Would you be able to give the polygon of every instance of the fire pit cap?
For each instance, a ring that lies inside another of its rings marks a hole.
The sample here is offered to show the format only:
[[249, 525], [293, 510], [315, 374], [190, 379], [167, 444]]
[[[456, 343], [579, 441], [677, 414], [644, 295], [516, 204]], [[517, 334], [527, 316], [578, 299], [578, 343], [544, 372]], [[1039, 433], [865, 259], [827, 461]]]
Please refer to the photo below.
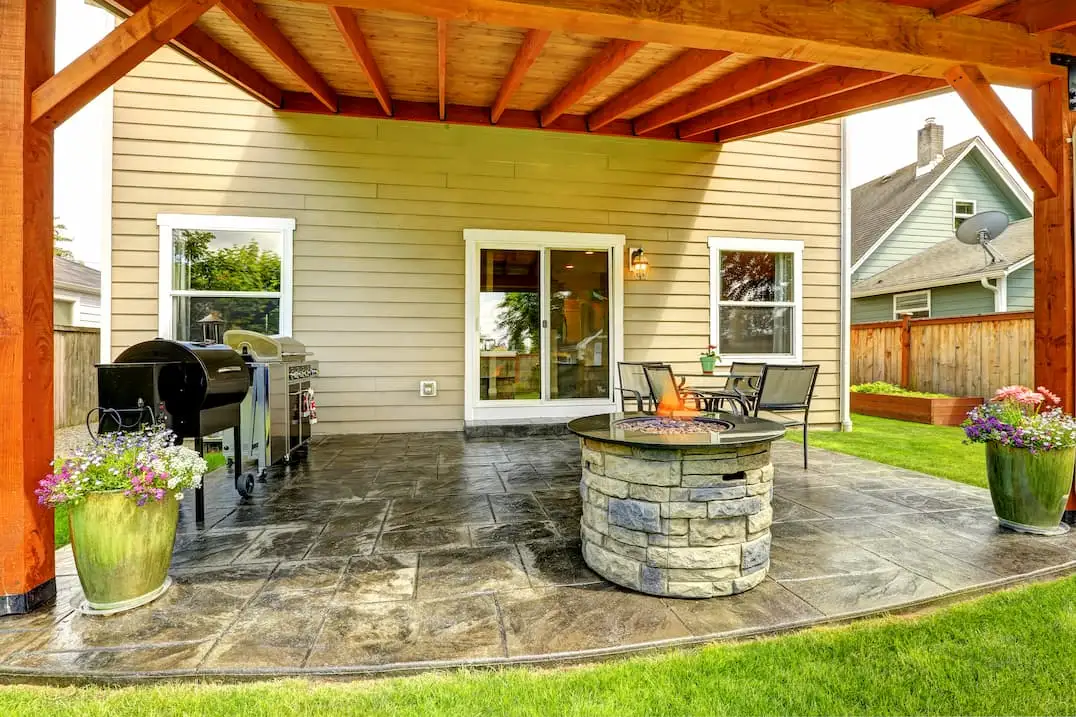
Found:
[[[607, 442], [656, 448], [682, 448], [712, 446], [730, 446], [774, 441], [784, 436], [786, 428], [778, 422], [723, 412], [712, 413], [680, 412], [660, 417], [654, 412], [633, 412], [591, 415], [570, 421], [567, 428], [580, 437]], [[655, 430], [655, 425], [642, 419], [663, 418], [670, 431]], [[678, 421], [693, 425], [682, 431], [674, 431], [673, 424]], [[700, 424], [713, 424], [713, 430], [698, 430]]]

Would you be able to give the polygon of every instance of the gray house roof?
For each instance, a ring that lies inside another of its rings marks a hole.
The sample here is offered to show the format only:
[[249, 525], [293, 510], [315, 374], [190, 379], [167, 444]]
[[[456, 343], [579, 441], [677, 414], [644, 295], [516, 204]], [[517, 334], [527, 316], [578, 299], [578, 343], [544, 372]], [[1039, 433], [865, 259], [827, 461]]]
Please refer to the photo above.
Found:
[[101, 291], [101, 275], [98, 270], [88, 267], [78, 262], [60, 257], [54, 257], [54, 286], [68, 290], [87, 294], [100, 295]]
[[1030, 218], [1012, 223], [991, 245], [1005, 260], [994, 263], [981, 247], [962, 243], [954, 237], [943, 241], [909, 258], [898, 264], [852, 285], [853, 297], [868, 296], [979, 280], [984, 277], [995, 277], [1006, 274], [1033, 256], [1034, 244], [1034, 221]]
[[916, 162], [912, 163], [890, 174], [884, 175], [852, 189], [851, 195], [852, 259], [853, 264], [859, 261], [896, 222], [923, 197], [939, 178], [945, 175], [969, 145], [976, 142], [975, 137], [945, 149], [943, 159], [929, 172], [916, 176]]

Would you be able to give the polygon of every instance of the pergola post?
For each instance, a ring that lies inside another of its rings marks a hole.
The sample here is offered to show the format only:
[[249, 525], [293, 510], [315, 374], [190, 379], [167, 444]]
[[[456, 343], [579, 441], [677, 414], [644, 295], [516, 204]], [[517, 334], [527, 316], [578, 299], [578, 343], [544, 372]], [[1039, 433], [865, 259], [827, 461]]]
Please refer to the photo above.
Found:
[[38, 504], [33, 490], [48, 471], [53, 452], [53, 262], [52, 243], [53, 201], [53, 130], [30, 125], [31, 92], [54, 74], [55, 0], [0, 0], [0, 398], [0, 615], [24, 613], [56, 597], [52, 511]]
[[[1076, 255], [1074, 251], [1074, 201], [1072, 132], [1076, 124], [1076, 113], [1069, 109], [1067, 82], [1058, 78], [1035, 89], [1033, 94], [1034, 140], [1058, 174], [1058, 190], [1055, 196], [1046, 198], [1041, 192], [1036, 194], [1034, 209], [1034, 347], [1035, 385], [1043, 385], [1059, 394], [1067, 411], [1076, 410], [1076, 277]], [[1076, 486], [1068, 501], [1066, 517], [1070, 521], [1076, 517]]]

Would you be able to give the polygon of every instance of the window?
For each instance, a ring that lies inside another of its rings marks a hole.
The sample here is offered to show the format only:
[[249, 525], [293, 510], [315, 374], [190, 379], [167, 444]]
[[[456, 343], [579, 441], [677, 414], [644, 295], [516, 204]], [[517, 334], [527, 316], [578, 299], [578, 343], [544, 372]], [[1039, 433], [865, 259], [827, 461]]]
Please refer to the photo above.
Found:
[[954, 200], [954, 231], [959, 228], [961, 224], [976, 213], [976, 201], [970, 200]]
[[893, 295], [893, 307], [894, 319], [901, 319], [904, 315], [908, 315], [912, 318], [930, 318], [930, 302], [931, 294], [929, 290]]
[[203, 335], [200, 321], [213, 315], [224, 322], [224, 330], [239, 328], [267, 334], [291, 334], [291, 249], [295, 220], [252, 217], [228, 217], [185, 215], [160, 215], [158, 219], [160, 246], [159, 330], [162, 336], [179, 340], [201, 340]]
[[778, 363], [784, 362], [799, 363], [802, 353], [802, 241], [719, 238], [710, 238], [711, 340], [724, 361], [754, 359]]

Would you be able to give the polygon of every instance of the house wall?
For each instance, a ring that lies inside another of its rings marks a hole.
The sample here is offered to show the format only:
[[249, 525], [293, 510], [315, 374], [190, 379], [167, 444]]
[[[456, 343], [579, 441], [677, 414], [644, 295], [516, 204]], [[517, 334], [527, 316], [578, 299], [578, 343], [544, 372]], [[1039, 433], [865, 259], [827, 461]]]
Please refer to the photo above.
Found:
[[992, 178], [992, 170], [986, 168], [973, 150], [946, 178], [867, 259], [853, 274], [853, 282], [864, 279], [892, 266], [953, 235], [953, 201], [958, 200], [976, 200], [978, 212], [990, 210], [1004, 211], [1011, 220], [1023, 219], [1030, 216], [1029, 212]]
[[[985, 288], [978, 282], [931, 288], [931, 318], [940, 318], [994, 313], [994, 294]], [[893, 293], [852, 299], [852, 323], [863, 323], [893, 320]], [[1013, 308], [1010, 304], [1010, 310], [1025, 310]]]
[[[623, 233], [629, 246], [643, 246], [653, 265], [648, 281], [625, 281], [625, 359], [672, 361], [681, 369], [698, 369], [697, 357], [708, 341], [708, 236], [725, 236], [804, 240], [804, 361], [822, 364], [811, 416], [820, 426], [838, 424], [840, 169], [840, 124], [829, 123], [718, 148], [696, 144], [474, 127], [277, 114], [172, 51], [163, 49], [118, 84], [115, 91], [113, 189], [112, 352], [157, 335], [157, 213], [192, 213], [294, 217], [297, 223], [294, 244], [294, 332], [320, 359], [318, 430], [325, 432], [456, 430], [462, 428], [464, 392], [464, 228]], [[421, 378], [438, 379], [438, 397], [420, 398], [416, 389]]]
[[1026, 266], [1016, 270], [1009, 275], [1007, 281], [1007, 298], [1009, 311], [1029, 311], [1034, 309], [1034, 294], [1033, 290], [1034, 280], [1034, 261]]
[[101, 300], [99, 295], [65, 289], [57, 288], [54, 303], [54, 324], [64, 326], [99, 327], [101, 315]]

